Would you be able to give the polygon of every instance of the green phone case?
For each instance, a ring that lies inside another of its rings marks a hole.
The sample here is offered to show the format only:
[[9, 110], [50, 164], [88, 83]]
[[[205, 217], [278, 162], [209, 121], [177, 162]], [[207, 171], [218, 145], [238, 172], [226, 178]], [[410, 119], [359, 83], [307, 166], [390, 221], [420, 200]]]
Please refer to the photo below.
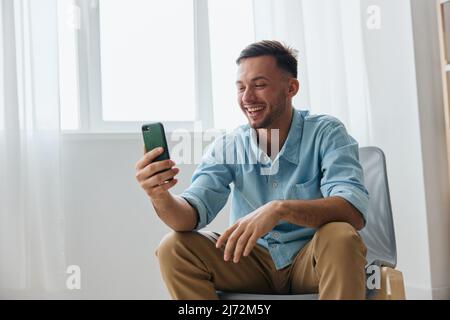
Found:
[[156, 148], [160, 147], [164, 147], [164, 153], [157, 157], [154, 162], [166, 160], [170, 159], [170, 157], [166, 138], [164, 128], [162, 124], [158, 122], [159, 123], [154, 123], [144, 124], [142, 127], [143, 137], [145, 145], [146, 151], [148, 152]]

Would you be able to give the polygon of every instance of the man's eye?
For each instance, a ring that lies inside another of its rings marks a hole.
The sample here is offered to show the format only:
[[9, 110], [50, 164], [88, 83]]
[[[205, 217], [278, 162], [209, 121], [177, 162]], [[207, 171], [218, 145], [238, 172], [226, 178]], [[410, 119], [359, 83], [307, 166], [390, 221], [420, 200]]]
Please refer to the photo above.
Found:
[[262, 88], [266, 86], [266, 84], [256, 84], [255, 87], [258, 88]]
[[245, 89], [245, 87], [239, 87], [238, 90], [240, 92], [244, 91]]

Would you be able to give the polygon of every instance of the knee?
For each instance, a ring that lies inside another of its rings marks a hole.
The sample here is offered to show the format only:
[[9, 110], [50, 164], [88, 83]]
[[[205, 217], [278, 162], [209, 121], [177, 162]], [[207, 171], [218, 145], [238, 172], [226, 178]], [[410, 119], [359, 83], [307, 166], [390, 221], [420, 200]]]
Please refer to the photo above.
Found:
[[354, 227], [348, 223], [344, 222], [333, 222], [326, 224], [319, 228], [316, 233], [316, 245], [319, 249], [324, 250], [330, 250], [341, 253], [350, 252], [361, 252], [365, 255], [367, 250], [365, 245], [361, 237]]
[[169, 265], [175, 262], [176, 259], [182, 256], [182, 253], [188, 251], [189, 244], [192, 244], [192, 238], [195, 236], [193, 232], [171, 232], [163, 237], [155, 252], [156, 256], [157, 256], [161, 266], [165, 265]]

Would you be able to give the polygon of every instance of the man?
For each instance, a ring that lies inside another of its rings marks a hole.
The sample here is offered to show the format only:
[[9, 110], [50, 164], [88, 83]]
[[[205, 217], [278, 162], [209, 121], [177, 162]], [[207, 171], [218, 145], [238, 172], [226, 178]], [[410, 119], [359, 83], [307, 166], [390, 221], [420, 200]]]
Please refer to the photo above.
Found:
[[[249, 46], [242, 51], [238, 60], [237, 96], [240, 107], [248, 120], [248, 124], [239, 128], [232, 136], [237, 151], [259, 150], [259, 157], [256, 163], [222, 161], [218, 145], [228, 138], [218, 139], [208, 151], [193, 176], [191, 186], [178, 197], [167, 191], [178, 182], [174, 178], [179, 172], [172, 161], [152, 162], [162, 152], [155, 149], [146, 154], [136, 165], [137, 179], [150, 198], [159, 217], [174, 231], [163, 239], [157, 252], [163, 278], [173, 299], [217, 299], [216, 290], [246, 293], [285, 294], [319, 293], [319, 299], [365, 299], [365, 263], [366, 248], [357, 231], [364, 227], [369, 196], [363, 184], [363, 172], [358, 160], [358, 145], [337, 119], [327, 116], [313, 116], [293, 108], [292, 100], [299, 90], [297, 75], [297, 60], [292, 50], [275, 41], [262, 41]], [[231, 225], [222, 235], [198, 231], [211, 222], [227, 201], [231, 183], [234, 183]], [[268, 154], [261, 152], [260, 143], [267, 145]], [[272, 153], [274, 143], [282, 151]], [[268, 169], [269, 175], [262, 170]]]

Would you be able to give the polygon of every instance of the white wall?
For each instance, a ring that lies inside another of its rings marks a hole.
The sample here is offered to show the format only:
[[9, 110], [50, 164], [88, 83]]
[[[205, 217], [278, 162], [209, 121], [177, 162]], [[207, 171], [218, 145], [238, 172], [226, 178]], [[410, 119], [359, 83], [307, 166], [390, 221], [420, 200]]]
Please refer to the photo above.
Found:
[[382, 18], [382, 26], [380, 30], [364, 30], [364, 37], [369, 73], [369, 82], [372, 107], [372, 141], [386, 152], [397, 240], [398, 256], [398, 267], [404, 274], [408, 298], [432, 299], [433, 290], [439, 288], [440, 297], [448, 297], [448, 269], [441, 268], [448, 265], [449, 254], [448, 245], [448, 216], [449, 212], [448, 199], [449, 194], [445, 154], [443, 154], [445, 134], [443, 123], [443, 113], [437, 63], [435, 38], [436, 32], [431, 13], [434, 6], [433, 1], [413, 1], [414, 13], [414, 34], [413, 29], [411, 2], [407, 0], [363, 0], [366, 9], [369, 5], [377, 5], [381, 8]]
[[[135, 179], [135, 165], [142, 155], [142, 142], [140, 134], [130, 135], [80, 135], [65, 137], [63, 146], [64, 180], [64, 191], [67, 232], [67, 265], [80, 265], [82, 273], [82, 290], [68, 293], [68, 297], [88, 299], [161, 299], [169, 298], [161, 279], [157, 262], [154, 252], [160, 240], [170, 230], [159, 220], [146, 195]], [[182, 192], [188, 185], [195, 165], [180, 165], [180, 182], [173, 190], [174, 194]], [[208, 229], [222, 232], [228, 223], [227, 206], [224, 211]]]
[[413, 34], [414, 34], [416, 67], [418, 91], [419, 110], [422, 144], [422, 152], [424, 167], [424, 181], [426, 193], [427, 215], [429, 241], [432, 299], [450, 299], [450, 196], [446, 147], [445, 128], [442, 85], [440, 69], [439, 40], [436, 30], [438, 26], [436, 4], [432, 1], [412, 0]]

